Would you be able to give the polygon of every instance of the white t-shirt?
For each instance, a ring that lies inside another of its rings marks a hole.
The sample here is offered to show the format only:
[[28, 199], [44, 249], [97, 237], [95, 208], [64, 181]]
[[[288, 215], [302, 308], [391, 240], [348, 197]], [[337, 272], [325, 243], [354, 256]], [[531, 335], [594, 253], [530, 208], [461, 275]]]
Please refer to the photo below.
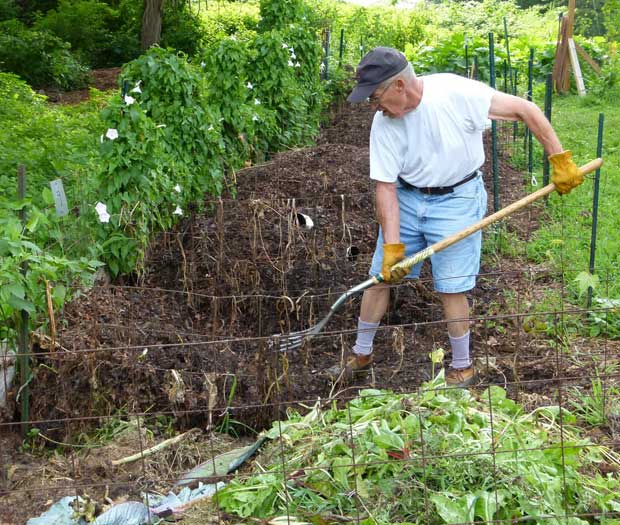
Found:
[[419, 105], [401, 118], [393, 119], [386, 117], [379, 111], [375, 114], [370, 133], [370, 178], [384, 182], [395, 182], [398, 176], [416, 187], [430, 187], [447, 186], [457, 183], [482, 165], [485, 159], [482, 136], [488, 117], [492, 97], [496, 91], [483, 83], [452, 74], [442, 73], [423, 76], [424, 84], [423, 94]]

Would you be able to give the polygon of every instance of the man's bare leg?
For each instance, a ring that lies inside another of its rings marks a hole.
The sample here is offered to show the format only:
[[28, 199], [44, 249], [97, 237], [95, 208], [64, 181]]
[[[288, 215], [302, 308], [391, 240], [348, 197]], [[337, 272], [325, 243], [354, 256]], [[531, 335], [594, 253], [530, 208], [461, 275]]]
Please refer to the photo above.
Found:
[[471, 366], [470, 345], [469, 317], [470, 313], [469, 304], [466, 295], [462, 293], [452, 294], [440, 293], [439, 295], [442, 302], [444, 313], [447, 323], [448, 333], [452, 350], [452, 369], [459, 370], [466, 369]]
[[383, 283], [366, 290], [363, 294], [361, 308], [358, 323], [358, 330], [356, 343], [353, 349], [357, 362], [356, 366], [363, 367], [369, 364], [371, 359], [373, 340], [381, 320], [387, 310], [390, 295], [388, 286]]

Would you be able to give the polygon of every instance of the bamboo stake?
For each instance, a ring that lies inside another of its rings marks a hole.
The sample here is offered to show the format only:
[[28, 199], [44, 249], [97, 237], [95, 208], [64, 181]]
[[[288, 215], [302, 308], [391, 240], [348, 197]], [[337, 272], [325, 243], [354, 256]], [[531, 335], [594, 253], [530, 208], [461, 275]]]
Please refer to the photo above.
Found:
[[192, 429], [184, 433], [163, 441], [160, 443], [150, 448], [146, 449], [141, 452], [116, 460], [111, 461], [112, 466], [116, 466], [132, 462], [149, 456], [181, 441], [191, 434], [196, 432], [199, 429]]
[[45, 279], [46, 293], [46, 299], [50, 324], [51, 350], [54, 351], [56, 344], [56, 331], [55, 318], [52, 298], [51, 291], [51, 286], [49, 281]]

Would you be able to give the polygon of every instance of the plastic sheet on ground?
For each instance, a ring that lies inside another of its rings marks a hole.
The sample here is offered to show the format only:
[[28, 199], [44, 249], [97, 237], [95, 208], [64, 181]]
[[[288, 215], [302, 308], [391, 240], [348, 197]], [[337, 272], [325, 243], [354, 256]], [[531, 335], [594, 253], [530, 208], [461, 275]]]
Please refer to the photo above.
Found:
[[[149, 522], [149, 510], [142, 502], [126, 502], [112, 507], [96, 518], [93, 525], [141, 525]], [[160, 520], [153, 520], [151, 514], [151, 523], [156, 523]]]
[[27, 521], [27, 525], [85, 525], [86, 521], [81, 518], [77, 520], [73, 518], [74, 510], [71, 505], [76, 498], [75, 496], [66, 496], [54, 504], [45, 512], [41, 516], [36, 518], [32, 518]]
[[165, 517], [175, 512], [176, 510], [190, 502], [200, 499], [213, 496], [217, 490], [223, 488], [225, 484], [221, 481], [216, 484], [209, 484], [205, 485], [200, 482], [196, 489], [191, 489], [187, 486], [177, 494], [171, 492], [166, 496], [161, 496], [150, 494], [148, 496], [149, 505], [151, 505], [151, 511], [158, 516]]
[[15, 374], [15, 368], [14, 364], [15, 358], [15, 352], [8, 349], [8, 344], [4, 341], [0, 341], [0, 408], [6, 406], [8, 392], [11, 388]]
[[[182, 512], [183, 508], [193, 501], [213, 496], [226, 483], [204, 484], [198, 479], [224, 475], [234, 471], [252, 456], [267, 438], [261, 437], [252, 445], [236, 449], [220, 455], [202, 464], [183, 475], [175, 486], [186, 485], [177, 493], [170, 492], [166, 496], [150, 493], [144, 496], [149, 508], [142, 502], [125, 502], [111, 507], [96, 518], [92, 525], [156, 525], [162, 522], [161, 518], [165, 518], [173, 514]], [[83, 519], [76, 520], [72, 517], [74, 512], [71, 504], [76, 497], [65, 497], [38, 518], [31, 518], [26, 525], [87, 525]], [[189, 484], [197, 484], [197, 488], [189, 488]]]

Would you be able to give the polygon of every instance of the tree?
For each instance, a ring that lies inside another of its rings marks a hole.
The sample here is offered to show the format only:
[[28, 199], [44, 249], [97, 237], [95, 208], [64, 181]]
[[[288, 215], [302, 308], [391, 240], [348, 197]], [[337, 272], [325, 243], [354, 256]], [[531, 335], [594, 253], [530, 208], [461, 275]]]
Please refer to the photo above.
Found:
[[162, 13], [165, 0], [144, 0], [144, 11], [142, 24], [141, 41], [141, 47], [144, 52], [153, 45], [159, 43], [161, 35], [162, 19]]

